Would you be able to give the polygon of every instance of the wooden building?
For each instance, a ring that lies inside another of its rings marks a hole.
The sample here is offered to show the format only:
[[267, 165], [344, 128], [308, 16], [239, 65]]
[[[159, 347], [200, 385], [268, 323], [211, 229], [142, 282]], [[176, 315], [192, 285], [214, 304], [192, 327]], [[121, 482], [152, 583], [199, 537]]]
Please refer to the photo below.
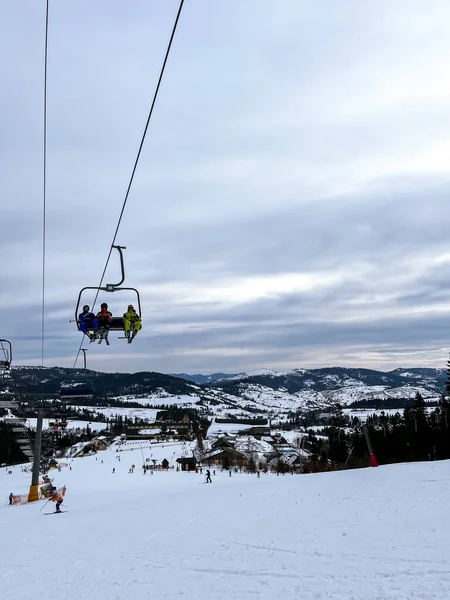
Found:
[[237, 466], [238, 467], [244, 467], [249, 463], [246, 455], [232, 447], [223, 447], [215, 449], [203, 456], [201, 461], [203, 465], [211, 466], [212, 465], [220, 466], [226, 469]]

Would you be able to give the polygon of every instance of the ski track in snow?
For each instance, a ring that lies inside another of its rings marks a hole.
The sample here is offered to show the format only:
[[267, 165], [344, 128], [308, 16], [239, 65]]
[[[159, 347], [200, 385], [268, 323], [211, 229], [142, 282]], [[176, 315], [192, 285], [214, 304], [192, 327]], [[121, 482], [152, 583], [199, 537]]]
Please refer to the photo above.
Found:
[[[31, 476], [14, 467], [12, 476], [0, 470], [0, 492], [4, 500], [0, 509], [2, 532], [0, 543], [0, 587], [2, 600], [27, 600], [49, 595], [60, 600], [79, 600], [101, 594], [106, 600], [197, 598], [220, 600], [257, 598], [263, 600], [285, 600], [292, 597], [310, 600], [449, 600], [450, 591], [448, 499], [450, 461], [408, 464], [321, 474], [276, 476], [217, 473], [211, 485], [202, 485], [205, 475], [172, 471], [143, 475], [141, 449], [120, 453], [120, 463], [114, 448], [91, 456], [71, 460], [72, 470], [50, 471], [57, 485], [67, 484], [67, 514], [44, 520], [44, 501], [17, 507], [5, 506], [9, 492], [26, 493]], [[174, 447], [160, 447], [151, 451], [171, 460]], [[127, 472], [133, 462], [137, 466], [133, 475]]]

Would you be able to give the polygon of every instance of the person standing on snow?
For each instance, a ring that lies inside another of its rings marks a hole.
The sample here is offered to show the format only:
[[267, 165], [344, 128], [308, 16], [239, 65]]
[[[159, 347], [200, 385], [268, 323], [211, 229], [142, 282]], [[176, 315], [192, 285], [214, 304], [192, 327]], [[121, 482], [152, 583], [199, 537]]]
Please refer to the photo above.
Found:
[[9, 498], [9, 505], [12, 505], [13, 499], [13, 493], [10, 493]]
[[55, 492], [51, 498], [51, 501], [56, 503], [56, 511], [57, 513], [61, 512], [60, 509], [60, 507], [64, 500], [63, 496], [58, 492]]
[[206, 483], [212, 483], [210, 472], [208, 469], [206, 472]]

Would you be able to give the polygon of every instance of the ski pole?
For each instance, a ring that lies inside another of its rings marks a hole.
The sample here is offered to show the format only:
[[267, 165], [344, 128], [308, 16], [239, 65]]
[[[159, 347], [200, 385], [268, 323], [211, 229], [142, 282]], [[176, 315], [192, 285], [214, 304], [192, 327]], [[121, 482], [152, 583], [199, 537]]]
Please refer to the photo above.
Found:
[[42, 510], [50, 500], [51, 499], [47, 500], [47, 502], [41, 507], [40, 511], [42, 511]]

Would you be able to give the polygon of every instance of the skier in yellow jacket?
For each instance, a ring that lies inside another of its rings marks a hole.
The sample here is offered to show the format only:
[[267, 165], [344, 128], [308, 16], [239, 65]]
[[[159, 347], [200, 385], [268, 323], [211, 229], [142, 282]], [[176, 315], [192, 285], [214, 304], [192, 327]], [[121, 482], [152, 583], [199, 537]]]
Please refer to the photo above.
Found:
[[[125, 332], [125, 336], [130, 344], [136, 335], [141, 328], [142, 327], [141, 318], [136, 312], [133, 305], [129, 305], [126, 313], [123, 314], [123, 319]], [[131, 337], [129, 336], [131, 332]]]

